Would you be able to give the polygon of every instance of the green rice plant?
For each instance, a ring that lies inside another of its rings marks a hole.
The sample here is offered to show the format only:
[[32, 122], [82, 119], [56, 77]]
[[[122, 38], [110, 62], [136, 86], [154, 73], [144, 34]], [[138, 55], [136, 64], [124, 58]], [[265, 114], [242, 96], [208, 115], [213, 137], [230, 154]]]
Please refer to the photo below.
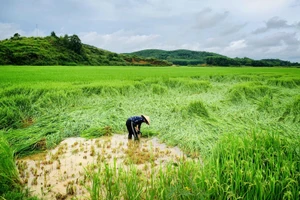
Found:
[[[120, 176], [139, 184], [135, 188], [142, 188], [141, 199], [221, 199], [248, 198], [252, 195], [256, 198], [264, 198], [264, 191], [271, 190], [281, 198], [293, 198], [295, 188], [293, 183], [296, 179], [287, 173], [288, 169], [296, 174], [298, 170], [297, 165], [289, 162], [291, 169], [280, 163], [277, 167], [286, 174], [277, 174], [278, 168], [268, 168], [264, 166], [275, 166], [266, 161], [264, 165], [257, 165], [270, 171], [268, 180], [265, 172], [251, 164], [262, 158], [266, 160], [276, 160], [278, 156], [258, 156], [259, 150], [249, 147], [257, 156], [255, 157], [241, 147], [237, 151], [247, 155], [241, 162], [231, 157], [239, 153], [232, 153], [235, 148], [227, 149], [218, 142], [224, 141], [231, 148], [230, 140], [223, 139], [224, 133], [234, 133], [232, 141], [242, 146], [247, 142], [253, 144], [251, 137], [247, 138], [244, 134], [254, 129], [265, 130], [266, 134], [278, 133], [283, 135], [287, 141], [298, 141], [296, 136], [299, 131], [298, 99], [299, 87], [285, 87], [268, 83], [268, 80], [289, 77], [298, 85], [300, 70], [291, 68], [246, 68], [164, 67], [157, 68], [151, 67], [47, 67], [17, 66], [13, 67], [3, 66], [0, 70], [0, 129], [1, 137], [6, 139], [17, 156], [27, 155], [45, 148], [53, 148], [65, 138], [83, 135], [94, 138], [102, 135], [101, 127], [110, 127], [113, 133], [127, 134], [125, 123], [128, 116], [146, 114], [151, 117], [151, 126], [142, 125], [143, 136], [155, 136], [167, 144], [180, 147], [191, 158], [202, 158], [205, 165], [193, 163], [186, 164], [178, 163], [162, 168], [161, 177], [158, 169], [148, 176], [140, 175], [138, 181], [131, 177], [131, 173], [119, 168], [116, 172], [110, 167], [106, 174], [104, 166], [98, 175], [101, 189], [95, 199], [109, 196], [106, 190], [111, 190], [111, 197], [120, 198], [126, 194], [126, 186]], [[216, 149], [221, 145], [224, 153], [219, 155], [226, 160], [217, 174], [219, 162], [214, 162]], [[103, 176], [112, 176], [113, 185], [118, 184], [119, 192], [104, 185], [103, 180], [111, 181]], [[247, 165], [255, 170], [246, 169], [241, 172], [238, 164], [242, 166]], [[281, 185], [287, 186], [284, 195], [277, 189]], [[293, 146], [293, 153], [299, 152], [299, 147]], [[219, 181], [223, 175], [231, 179]], [[135, 196], [139, 194], [134, 192], [126, 196]], [[255, 142], [264, 147], [264, 142]], [[287, 158], [292, 155], [283, 152]], [[233, 179], [240, 175], [243, 179]], [[268, 140], [268, 136], [259, 140]], [[290, 177], [283, 180], [282, 176]], [[241, 138], [237, 142], [234, 138]], [[168, 92], [162, 92], [165, 88]]]
[[229, 77], [228, 79], [228, 76], [223, 75], [219, 75], [213, 74], [215, 75], [209, 75], [209, 80], [210, 80], [214, 82], [224, 82], [228, 81]]
[[168, 92], [166, 91], [168, 91], [166, 87], [156, 84], [152, 84], [152, 92], [153, 94], [162, 95], [166, 93]]
[[13, 106], [1, 106], [0, 109], [0, 129], [5, 129], [10, 127], [12, 128], [16, 128], [21, 127], [21, 119], [22, 119], [20, 111], [15, 107]]
[[184, 81], [184, 86], [183, 88], [188, 91], [195, 92], [208, 92], [206, 91], [212, 87], [210, 82], [208, 81], [186, 81], [185, 83]]
[[298, 86], [300, 86], [300, 78], [293, 78], [294, 83]]
[[289, 88], [293, 88], [297, 87], [297, 86], [299, 82], [299, 80], [297, 79], [294, 80], [292, 77], [280, 77], [282, 78], [277, 78], [269, 79], [267, 82], [268, 85], [272, 85], [276, 86]]
[[209, 115], [208, 111], [206, 107], [203, 103], [202, 101], [192, 101], [194, 102], [190, 102], [186, 109], [188, 113], [188, 114], [192, 115], [196, 115], [196, 116], [208, 118], [209, 116]]
[[228, 99], [232, 102], [241, 102], [246, 100], [257, 99], [266, 96], [270, 96], [272, 99], [273, 95], [273, 91], [270, 87], [263, 85], [259, 82], [247, 82], [245, 83], [240, 83], [233, 86], [228, 92]]
[[300, 142], [299, 136], [296, 136], [293, 141], [290, 140], [276, 132], [252, 132], [244, 135], [230, 134], [224, 135], [215, 146], [212, 156], [205, 167], [203, 176], [199, 181], [205, 181], [205, 189], [208, 193], [210, 199], [220, 198], [247, 199], [283, 199], [288, 195], [290, 199], [298, 199], [300, 196], [299, 190], [300, 160], [298, 143]]
[[88, 130], [83, 131], [80, 135], [82, 137], [90, 139], [95, 138], [97, 138], [103, 136], [108, 136], [112, 135], [113, 131], [111, 127], [109, 126], [104, 126], [106, 127], [99, 128], [95, 128], [95, 127], [87, 129]]
[[257, 104], [258, 108], [256, 108], [260, 111], [264, 111], [271, 112], [271, 111], [273, 108], [273, 104], [274, 104], [272, 100], [269, 96], [264, 96]]
[[158, 131], [146, 129], [144, 131], [143, 129], [142, 136], [144, 138], [149, 138], [157, 136], [160, 134]]
[[78, 95], [78, 91], [74, 90], [76, 91], [61, 89], [57, 89], [59, 90], [54, 89], [46, 93], [38, 99], [36, 103], [38, 108], [37, 109], [49, 108], [51, 109], [55, 108], [57, 109], [61, 109], [69, 105], [69, 102], [73, 100], [74, 102]]
[[32, 114], [31, 109], [31, 102], [30, 97], [23, 95], [15, 95], [13, 96], [0, 98], [0, 128], [21, 128], [23, 124], [22, 122], [26, 119], [27, 119], [31, 118]]
[[142, 198], [141, 197], [143, 192], [143, 187], [145, 186], [141, 180], [141, 178], [138, 171], [135, 167], [131, 166], [129, 171], [128, 169], [128, 171], [121, 174], [120, 178], [122, 181], [123, 188], [123, 192], [121, 194], [124, 198], [125, 199], [133, 199], [137, 200]]
[[119, 199], [120, 195], [122, 191], [120, 179], [121, 174], [123, 173], [121, 168], [119, 171], [116, 167], [116, 163], [115, 161], [114, 167], [110, 167], [108, 164], [104, 163], [103, 165], [101, 164], [97, 172], [86, 170], [88, 180], [91, 180], [91, 186], [86, 186], [87, 190], [91, 193], [90, 194], [92, 200], [105, 199]]
[[177, 77], [177, 79], [173, 78], [164, 78], [162, 81], [164, 85], [165, 85], [169, 88], [178, 88], [182, 86], [183, 84], [184, 86], [184, 81], [182, 79], [178, 79]]
[[292, 102], [286, 106], [285, 111], [280, 119], [289, 119], [293, 122], [295, 123], [299, 123], [300, 121], [300, 96], [295, 96], [297, 97], [294, 97]]
[[82, 87], [82, 92], [86, 95], [90, 95], [94, 94], [98, 95], [101, 94], [104, 86], [100, 85], [98, 86], [86, 86]]
[[17, 190], [17, 191], [21, 189], [21, 182], [15, 161], [14, 154], [9, 145], [7, 141], [2, 137], [0, 137], [0, 161], [1, 159], [0, 166], [0, 196], [1, 196], [6, 193], [13, 190]]

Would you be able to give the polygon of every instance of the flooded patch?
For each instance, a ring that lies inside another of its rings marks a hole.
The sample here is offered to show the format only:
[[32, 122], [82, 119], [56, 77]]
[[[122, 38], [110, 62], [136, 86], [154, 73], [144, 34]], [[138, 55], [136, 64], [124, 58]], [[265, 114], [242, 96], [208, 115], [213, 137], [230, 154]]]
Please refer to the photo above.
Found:
[[102, 137], [97, 139], [69, 138], [61, 142], [56, 148], [45, 153], [38, 154], [17, 160], [17, 164], [21, 178], [24, 183], [32, 192], [32, 194], [44, 199], [71, 199], [75, 197], [78, 199], [88, 199], [90, 198], [86, 188], [86, 170], [96, 170], [105, 163], [114, 166], [121, 167], [125, 169], [133, 165], [138, 169], [146, 173], [151, 169], [164, 165], [171, 162], [175, 164], [186, 157], [180, 149], [176, 147], [169, 147], [159, 142], [157, 138], [146, 139], [142, 138], [139, 142], [133, 141], [128, 141], [127, 135], [119, 135], [117, 134], [110, 137]]

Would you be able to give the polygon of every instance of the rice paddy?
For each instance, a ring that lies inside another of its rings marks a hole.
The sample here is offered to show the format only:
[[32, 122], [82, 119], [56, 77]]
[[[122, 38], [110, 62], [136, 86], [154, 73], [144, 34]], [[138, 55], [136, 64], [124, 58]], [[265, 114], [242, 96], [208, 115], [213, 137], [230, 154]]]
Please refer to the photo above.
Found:
[[115, 135], [107, 137], [107, 136], [96, 139], [72, 138], [68, 138], [61, 142], [55, 149], [26, 157], [17, 160], [17, 164], [21, 180], [32, 192], [32, 194], [45, 199], [50, 199], [61, 198], [70, 199], [75, 197], [78, 199], [89, 199], [88, 187], [91, 185], [91, 181], [87, 174], [97, 173], [97, 171], [106, 166], [114, 167], [118, 170], [120, 168], [131, 173], [131, 169], [134, 165], [137, 171], [145, 176], [150, 177], [151, 171], [156, 171], [157, 168], [162, 167], [168, 163], [172, 162], [175, 166], [183, 159], [187, 159], [185, 155], [177, 148], [171, 148], [158, 142], [158, 139], [143, 139], [139, 142], [132, 141], [128, 141], [127, 136], [123, 135]]
[[[249, 68], [153, 67], [22, 67], [2, 66], [0, 70], [0, 159], [4, 161], [0, 165], [0, 197], [7, 199], [300, 199], [300, 194], [300, 133], [300, 71], [296, 68]], [[151, 126], [142, 125], [143, 137], [139, 143], [129, 142], [126, 138], [126, 119], [131, 115], [148, 114], [151, 118]]]

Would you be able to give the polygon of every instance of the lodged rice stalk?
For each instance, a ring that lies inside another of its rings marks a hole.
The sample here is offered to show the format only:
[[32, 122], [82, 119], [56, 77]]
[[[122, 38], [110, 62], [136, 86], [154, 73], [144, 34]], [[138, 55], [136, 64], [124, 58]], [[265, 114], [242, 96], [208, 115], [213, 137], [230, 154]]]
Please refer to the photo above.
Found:
[[21, 183], [19, 176], [19, 175], [16, 164], [15, 165], [15, 160], [13, 152], [10, 147], [7, 141], [2, 137], [0, 137], [0, 161], [1, 159], [0, 166], [0, 196], [7, 192], [15, 189], [19, 191]]

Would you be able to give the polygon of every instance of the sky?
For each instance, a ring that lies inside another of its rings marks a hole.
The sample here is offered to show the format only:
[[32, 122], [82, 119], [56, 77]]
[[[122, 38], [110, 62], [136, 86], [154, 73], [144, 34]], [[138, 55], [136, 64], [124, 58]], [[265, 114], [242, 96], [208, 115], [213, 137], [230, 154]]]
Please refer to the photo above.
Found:
[[246, 57], [254, 59], [261, 59], [276, 58], [293, 62], [300, 62], [300, 0], [195, 0], [0, 0], [0, 40], [12, 37], [16, 32], [25, 37], [34, 36], [42, 37], [49, 36], [53, 30], [59, 36], [77, 34], [83, 43], [95, 46], [99, 48], [118, 53], [126, 53], [146, 49], [159, 49], [168, 50], [185, 49], [218, 53], [232, 58], [239, 57]]

